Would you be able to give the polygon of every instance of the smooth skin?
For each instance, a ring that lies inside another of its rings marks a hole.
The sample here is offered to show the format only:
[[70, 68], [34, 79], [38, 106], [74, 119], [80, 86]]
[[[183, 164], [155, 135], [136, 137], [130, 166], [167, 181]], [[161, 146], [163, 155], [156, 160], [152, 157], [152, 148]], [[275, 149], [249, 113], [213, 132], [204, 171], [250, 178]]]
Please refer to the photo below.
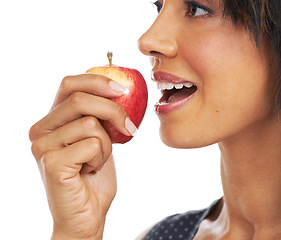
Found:
[[[197, 92], [191, 100], [178, 109], [166, 114], [158, 114], [161, 123], [160, 134], [163, 142], [172, 147], [181, 148], [193, 148], [218, 143], [221, 151], [221, 172], [224, 197], [213, 214], [203, 221], [194, 240], [248, 240], [281, 239], [281, 124], [277, 116], [273, 114], [273, 90], [276, 68], [267, 48], [268, 44], [263, 38], [260, 52], [256, 47], [249, 33], [241, 26], [235, 25], [227, 19], [222, 20], [222, 12], [218, 0], [197, 0], [200, 4], [208, 7], [212, 13], [195, 7], [187, 15], [187, 8], [182, 0], [166, 0], [160, 2], [163, 6], [162, 10], [153, 25], [139, 40], [139, 49], [145, 54], [150, 56], [154, 71], [164, 71], [193, 82], [197, 87]], [[108, 120], [122, 132], [130, 135], [125, 125], [127, 115], [123, 110], [107, 98], [122, 95], [122, 86], [119, 92], [110, 88], [110, 79], [96, 75], [85, 74], [64, 78], [50, 113], [31, 128], [30, 133], [33, 153], [37, 161], [45, 186], [51, 211], [54, 219], [53, 239], [95, 239], [102, 239], [102, 235], [106, 213], [116, 193], [116, 179], [110, 139], [98, 120]]]
[[158, 1], [162, 4], [162, 9], [157, 19], [151, 27], [139, 40], [139, 47], [142, 52], [150, 57], [153, 67], [153, 71], [162, 71], [167, 72], [192, 82], [196, 85], [198, 89], [195, 96], [181, 108], [165, 114], [158, 114], [161, 123], [160, 134], [163, 142], [172, 147], [181, 148], [190, 148], [206, 146], [217, 142], [221, 151], [221, 171], [224, 196], [214, 213], [202, 222], [194, 240], [248, 240], [281, 239], [281, 122], [277, 115], [273, 113], [274, 91], [274, 83], [277, 72], [274, 59], [268, 50], [269, 42], [263, 38], [259, 51], [249, 33], [239, 24], [235, 25], [228, 19], [222, 19], [222, 8], [217, 0], [201, 0], [195, 1], [211, 11], [193, 6], [192, 11], [186, 7], [183, 1], [173, 0]]
[[106, 98], [117, 97], [123, 95], [124, 87], [112, 82], [106, 77], [93, 74], [85, 74], [76, 76], [69, 76], [63, 79], [52, 108], [48, 115], [30, 128], [30, 139], [32, 143], [32, 151], [37, 161], [46, 190], [50, 209], [53, 216], [54, 223], [53, 240], [62, 239], [74, 240], [79, 239], [91, 240], [102, 239], [105, 217], [111, 203], [116, 193], [116, 177], [114, 163], [112, 155], [112, 146], [109, 136], [101, 125], [98, 119], [109, 121], [124, 134], [130, 136], [125, 123], [128, 116], [120, 106]]

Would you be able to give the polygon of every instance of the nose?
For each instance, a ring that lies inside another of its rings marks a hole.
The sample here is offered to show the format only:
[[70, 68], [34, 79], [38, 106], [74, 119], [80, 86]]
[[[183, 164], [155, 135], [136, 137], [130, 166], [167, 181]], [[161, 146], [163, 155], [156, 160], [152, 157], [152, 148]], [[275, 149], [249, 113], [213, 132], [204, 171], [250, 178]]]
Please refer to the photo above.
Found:
[[164, 18], [160, 19], [161, 14], [160, 14], [151, 27], [139, 38], [138, 43], [139, 50], [144, 54], [146, 55], [155, 57], [164, 56], [171, 58], [176, 56], [177, 54], [178, 47], [177, 46], [177, 42], [174, 36], [172, 27], [167, 18], [165, 20]]

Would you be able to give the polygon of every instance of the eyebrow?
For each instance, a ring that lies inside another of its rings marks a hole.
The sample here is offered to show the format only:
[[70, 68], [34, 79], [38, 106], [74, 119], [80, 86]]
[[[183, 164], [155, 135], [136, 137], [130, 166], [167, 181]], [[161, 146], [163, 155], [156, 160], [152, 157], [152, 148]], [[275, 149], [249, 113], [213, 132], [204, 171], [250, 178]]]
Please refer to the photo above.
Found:
[[218, 2], [218, 5], [220, 8], [221, 4], [224, 4], [224, 1], [222, 0], [207, 0], [207, 1], [211, 6], [215, 7], [216, 5], [215, 1]]

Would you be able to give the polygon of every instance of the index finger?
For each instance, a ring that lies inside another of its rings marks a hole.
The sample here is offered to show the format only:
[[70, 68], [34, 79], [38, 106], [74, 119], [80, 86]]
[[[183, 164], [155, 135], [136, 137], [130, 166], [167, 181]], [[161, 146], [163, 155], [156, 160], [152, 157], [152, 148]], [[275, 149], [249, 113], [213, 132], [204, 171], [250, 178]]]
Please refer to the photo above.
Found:
[[91, 73], [82, 74], [71, 76], [66, 76], [62, 81], [53, 104], [51, 110], [71, 95], [76, 92], [83, 92], [107, 98], [111, 98], [121, 96], [127, 92], [127, 88], [113, 80], [105, 76], [97, 74]]

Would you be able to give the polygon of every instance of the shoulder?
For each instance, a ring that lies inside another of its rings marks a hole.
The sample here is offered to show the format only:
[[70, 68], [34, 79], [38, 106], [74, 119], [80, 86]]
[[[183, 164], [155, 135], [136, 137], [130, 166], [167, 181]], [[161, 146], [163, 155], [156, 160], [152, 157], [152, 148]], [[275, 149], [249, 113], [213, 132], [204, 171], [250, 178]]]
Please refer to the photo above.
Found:
[[186, 236], [193, 236], [197, 229], [205, 210], [199, 210], [197, 211], [190, 211], [185, 213], [172, 215], [164, 219], [155, 225], [147, 231], [141, 234], [137, 240], [158, 239], [186, 239]]
[[167, 217], [155, 225], [148, 231], [144, 232], [138, 240], [155, 240], [162, 239], [160, 240], [177, 239], [186, 239], [188, 240], [193, 238], [197, 231], [199, 226], [202, 221], [218, 203], [216, 200], [212, 205], [205, 209], [185, 212], [186, 213], [177, 214]]

